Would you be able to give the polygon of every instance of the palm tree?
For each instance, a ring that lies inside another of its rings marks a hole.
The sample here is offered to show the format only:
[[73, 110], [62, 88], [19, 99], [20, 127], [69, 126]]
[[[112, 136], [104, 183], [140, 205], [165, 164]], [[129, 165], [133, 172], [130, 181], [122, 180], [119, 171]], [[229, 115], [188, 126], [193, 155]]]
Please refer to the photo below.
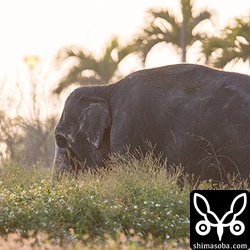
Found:
[[116, 37], [111, 40], [110, 44], [106, 47], [102, 56], [98, 58], [91, 54], [78, 47], [62, 48], [58, 53], [56, 59], [57, 66], [61, 67], [66, 61], [72, 62], [70, 59], [73, 59], [73, 63], [70, 68], [67, 74], [59, 83], [58, 87], [54, 91], [54, 93], [59, 94], [67, 87], [75, 83], [82, 85], [101, 84], [107, 84], [113, 81], [114, 79], [119, 77], [118, 72], [118, 67], [121, 61], [128, 55], [133, 52], [131, 46], [125, 46], [123, 47], [119, 45], [118, 37], [117, 39]]
[[231, 62], [237, 63], [239, 61], [248, 62], [250, 65], [250, 15], [246, 18], [241, 19], [237, 18], [234, 20], [233, 24], [228, 26], [223, 29], [219, 37], [214, 36], [209, 38], [206, 38], [203, 42], [202, 49], [202, 53], [205, 55], [207, 64], [210, 64], [216, 67], [222, 68]]
[[193, 5], [193, 0], [180, 0], [182, 17], [182, 20], [178, 20], [178, 18], [172, 13], [165, 9], [159, 10], [150, 9], [148, 12], [149, 16], [149, 22], [138, 37], [135, 42], [136, 50], [138, 50], [141, 57], [144, 63], [149, 52], [154, 46], [160, 43], [171, 44], [175, 47], [178, 53], [181, 54], [181, 61], [186, 63], [186, 55], [187, 51], [196, 41], [200, 41], [204, 38], [204, 34], [198, 32], [194, 32], [195, 28], [202, 22], [206, 20], [211, 20], [212, 12], [205, 10], [194, 16]]

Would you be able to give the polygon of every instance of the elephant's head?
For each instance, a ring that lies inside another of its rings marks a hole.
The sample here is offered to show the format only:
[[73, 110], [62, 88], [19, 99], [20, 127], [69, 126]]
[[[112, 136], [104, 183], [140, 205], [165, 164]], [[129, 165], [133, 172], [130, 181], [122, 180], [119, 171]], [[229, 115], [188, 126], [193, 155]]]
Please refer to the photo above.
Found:
[[56, 151], [53, 169], [53, 175], [63, 172], [78, 172], [79, 166], [85, 164], [90, 167], [93, 166], [98, 166], [102, 164], [102, 160], [110, 150], [110, 132], [111, 122], [109, 108], [105, 100], [97, 97], [87, 96], [83, 95], [80, 91], [76, 90], [68, 97], [65, 103], [64, 109], [55, 130], [55, 137]]

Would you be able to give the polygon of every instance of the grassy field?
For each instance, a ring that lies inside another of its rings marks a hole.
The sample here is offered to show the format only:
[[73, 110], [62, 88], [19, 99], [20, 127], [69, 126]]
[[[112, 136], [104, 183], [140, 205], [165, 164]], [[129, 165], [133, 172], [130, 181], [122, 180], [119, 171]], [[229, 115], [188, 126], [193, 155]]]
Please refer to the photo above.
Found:
[[[180, 169], [170, 168], [166, 170], [166, 166], [162, 164], [150, 153], [140, 160], [130, 154], [123, 157], [113, 156], [107, 164], [113, 170], [101, 170], [97, 173], [86, 173], [81, 175], [76, 179], [66, 176], [52, 186], [50, 178], [50, 171], [38, 165], [31, 167], [22, 167], [12, 163], [6, 164], [0, 169], [0, 249], [24, 249], [51, 249], [161, 249], [188, 248], [189, 236], [189, 194], [192, 189], [224, 189], [229, 187], [223, 185], [217, 186], [208, 181], [195, 186], [187, 183], [188, 177], [183, 177]], [[241, 189], [240, 183], [233, 183], [230, 188]]]

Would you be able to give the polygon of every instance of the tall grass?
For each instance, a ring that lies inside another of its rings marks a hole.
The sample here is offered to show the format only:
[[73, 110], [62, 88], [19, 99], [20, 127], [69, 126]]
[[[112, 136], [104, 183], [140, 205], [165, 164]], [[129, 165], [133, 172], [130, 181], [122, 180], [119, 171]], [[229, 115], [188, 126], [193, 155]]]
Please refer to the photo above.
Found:
[[[141, 158], [129, 153], [124, 156], [112, 155], [106, 164], [110, 170], [104, 169], [94, 173], [87, 172], [82, 174], [76, 179], [65, 175], [61, 180], [51, 185], [50, 171], [44, 169], [40, 166], [35, 166], [28, 168], [21, 167], [15, 164], [5, 164], [2, 168], [0, 178], [0, 234], [4, 236], [18, 234], [22, 238], [32, 237], [35, 239], [43, 232], [51, 243], [83, 242], [81, 244], [93, 244], [97, 246], [114, 242], [119, 245], [123, 243], [146, 247], [149, 243], [155, 247], [183, 239], [184, 244], [189, 237], [189, 195], [192, 187], [186, 184], [187, 177], [181, 177], [182, 173], [181, 168], [167, 168], [166, 164], [161, 164], [159, 158], [150, 153]], [[213, 183], [205, 182], [195, 188], [213, 188]], [[239, 188], [238, 183], [233, 188]], [[215, 188], [226, 188], [224, 186]]]

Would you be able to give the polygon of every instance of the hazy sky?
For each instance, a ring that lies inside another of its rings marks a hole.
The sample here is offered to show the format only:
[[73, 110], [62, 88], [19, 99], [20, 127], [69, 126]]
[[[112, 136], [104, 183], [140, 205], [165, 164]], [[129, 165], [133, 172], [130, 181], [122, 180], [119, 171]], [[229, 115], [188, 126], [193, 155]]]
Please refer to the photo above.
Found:
[[[15, 73], [23, 62], [24, 57], [30, 55], [36, 55], [42, 59], [51, 58], [59, 48], [73, 44], [78, 44], [98, 54], [113, 35], [119, 35], [123, 41], [128, 41], [142, 26], [145, 15], [145, 11], [149, 8], [164, 7], [169, 7], [178, 13], [178, 8], [179, 0], [0, 0], [0, 76]], [[245, 16], [250, 13], [250, 0], [196, 0], [196, 6], [201, 7], [205, 7], [216, 10], [217, 14], [214, 21], [218, 27], [222, 27], [234, 16]], [[172, 62], [170, 58], [166, 63]], [[165, 62], [160, 62], [157, 64], [162, 64]]]

